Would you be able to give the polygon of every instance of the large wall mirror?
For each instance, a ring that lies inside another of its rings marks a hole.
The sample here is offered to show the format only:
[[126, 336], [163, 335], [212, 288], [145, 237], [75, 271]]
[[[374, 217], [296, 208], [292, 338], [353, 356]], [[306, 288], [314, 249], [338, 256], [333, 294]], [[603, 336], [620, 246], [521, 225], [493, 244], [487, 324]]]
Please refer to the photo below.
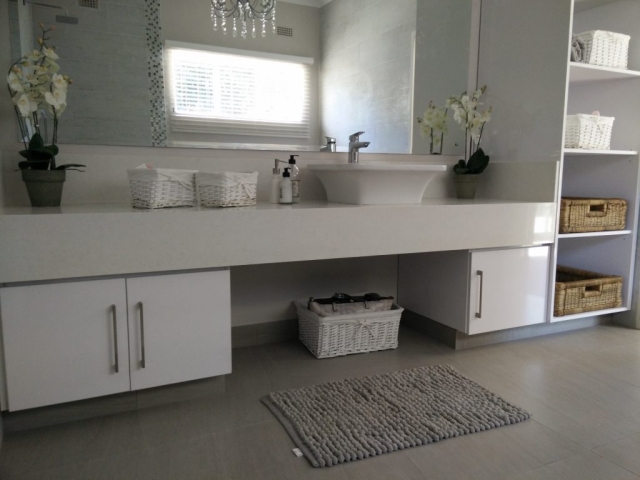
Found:
[[[210, 0], [10, 0], [11, 50], [16, 59], [36, 46], [41, 24], [55, 26], [50, 43], [55, 46], [62, 72], [74, 79], [67, 96], [68, 107], [59, 121], [58, 142], [77, 144], [319, 151], [326, 143], [325, 137], [335, 137], [338, 151], [346, 150], [350, 135], [363, 130], [371, 153], [429, 153], [429, 140], [422, 137], [416, 118], [422, 115], [430, 101], [442, 106], [448, 96], [466, 91], [474, 76], [474, 3], [480, 0], [277, 0], [275, 26], [268, 21], [264, 38], [261, 22], [257, 22], [255, 39], [251, 21], [244, 39], [240, 22], [234, 37], [232, 20], [227, 20], [225, 35], [221, 20], [214, 31]], [[458, 154], [463, 150], [463, 136], [451, 119], [443, 153]]]

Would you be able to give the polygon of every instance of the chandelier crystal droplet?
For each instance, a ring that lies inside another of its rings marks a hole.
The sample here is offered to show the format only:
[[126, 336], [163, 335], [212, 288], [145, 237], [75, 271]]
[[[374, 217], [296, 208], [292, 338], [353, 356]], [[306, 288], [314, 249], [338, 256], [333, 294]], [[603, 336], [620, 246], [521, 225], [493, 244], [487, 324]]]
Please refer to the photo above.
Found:
[[274, 35], [277, 31], [276, 22], [276, 0], [210, 0], [211, 4], [211, 18], [214, 31], [217, 31], [220, 25], [224, 34], [227, 35], [227, 19], [231, 19], [233, 25], [232, 34], [235, 38], [238, 34], [238, 30], [242, 38], [246, 40], [250, 28], [252, 38], [256, 38], [256, 21], [260, 22], [261, 26], [261, 33], [262, 37], [266, 37], [267, 26], [267, 22], [271, 22], [271, 28]]

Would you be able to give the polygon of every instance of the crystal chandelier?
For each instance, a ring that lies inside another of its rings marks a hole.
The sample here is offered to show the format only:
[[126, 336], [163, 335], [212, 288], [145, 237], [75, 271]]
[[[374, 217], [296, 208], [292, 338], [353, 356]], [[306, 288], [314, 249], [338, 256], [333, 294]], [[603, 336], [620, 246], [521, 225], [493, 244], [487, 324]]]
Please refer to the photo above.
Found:
[[232, 31], [233, 37], [237, 37], [239, 27], [241, 38], [246, 39], [249, 25], [250, 23], [252, 37], [256, 38], [256, 22], [261, 23], [261, 33], [262, 37], [266, 37], [267, 22], [270, 21], [274, 35], [276, 32], [276, 0], [211, 0], [211, 17], [213, 24], [213, 30], [217, 32], [219, 24], [225, 36], [228, 30], [228, 23], [232, 23]]

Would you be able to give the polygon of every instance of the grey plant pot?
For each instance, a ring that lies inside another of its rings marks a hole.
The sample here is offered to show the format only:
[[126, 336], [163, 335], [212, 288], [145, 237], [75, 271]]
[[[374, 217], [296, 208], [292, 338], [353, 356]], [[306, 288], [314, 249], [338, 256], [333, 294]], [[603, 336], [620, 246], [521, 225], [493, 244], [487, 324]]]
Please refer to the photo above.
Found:
[[480, 174], [454, 174], [454, 181], [456, 189], [457, 197], [459, 199], [474, 199], [476, 194], [477, 185], [480, 178]]
[[22, 178], [26, 185], [32, 207], [60, 207], [64, 183], [66, 178], [66, 174], [65, 170], [37, 170], [25, 169], [21, 170]]

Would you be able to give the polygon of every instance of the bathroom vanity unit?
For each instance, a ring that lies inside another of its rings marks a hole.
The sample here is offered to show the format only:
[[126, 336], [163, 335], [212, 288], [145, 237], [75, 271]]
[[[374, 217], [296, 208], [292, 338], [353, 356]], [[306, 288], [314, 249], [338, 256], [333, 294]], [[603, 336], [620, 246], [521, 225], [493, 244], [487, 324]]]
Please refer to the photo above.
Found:
[[[123, 204], [70, 206], [57, 209], [6, 208], [0, 211], [0, 231], [4, 232], [0, 252], [0, 306], [5, 380], [0, 382], [2, 407], [10, 412], [223, 375], [231, 372], [230, 267], [322, 260], [401, 255], [400, 272], [411, 257], [435, 254], [458, 256], [472, 249], [471, 264], [490, 272], [494, 257], [509, 265], [517, 258], [506, 247], [526, 245], [546, 254], [555, 234], [556, 205], [549, 189], [534, 189], [533, 179], [557, 180], [556, 162], [533, 165], [496, 164], [484, 187], [495, 197], [470, 201], [447, 198], [429, 199], [418, 205], [348, 205], [316, 201], [290, 206], [259, 203], [256, 207], [232, 209], [200, 209], [137, 210]], [[548, 265], [544, 256], [519, 256], [521, 268], [528, 270], [526, 259], [532, 258], [534, 271], [545, 273], [535, 283], [536, 311], [522, 298], [511, 305], [532, 323], [545, 322], [545, 281]], [[439, 283], [429, 273], [414, 270], [415, 286]], [[433, 182], [435, 191], [446, 187], [451, 178], [443, 175]], [[518, 198], [506, 178], [519, 178]], [[524, 273], [518, 273], [504, 284], [515, 286]], [[494, 329], [520, 326], [516, 323], [495, 323]], [[489, 275], [485, 288], [491, 293], [495, 281]], [[495, 308], [488, 299], [486, 313]], [[443, 262], [453, 267], [458, 260]]]

